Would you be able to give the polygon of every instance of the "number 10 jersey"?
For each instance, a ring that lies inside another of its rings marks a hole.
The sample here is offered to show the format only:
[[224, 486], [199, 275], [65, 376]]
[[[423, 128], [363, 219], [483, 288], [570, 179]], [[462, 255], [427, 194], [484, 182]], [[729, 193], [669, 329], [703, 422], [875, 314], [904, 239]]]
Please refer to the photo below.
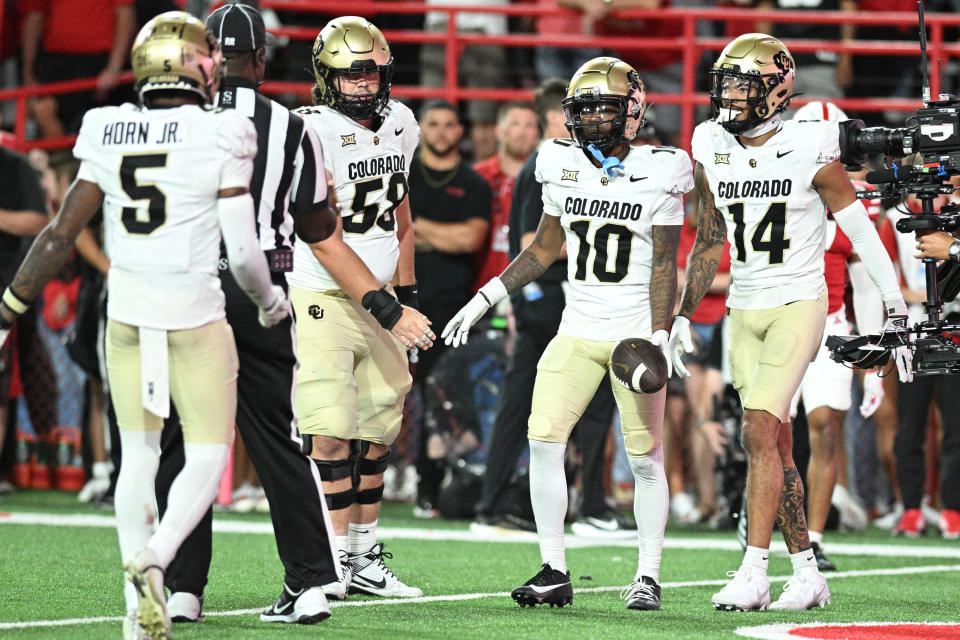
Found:
[[543, 184], [544, 215], [559, 216], [566, 238], [569, 286], [559, 333], [589, 340], [605, 341], [651, 336], [649, 289], [653, 253], [652, 230], [653, 225], [683, 225], [683, 195], [693, 187], [690, 158], [676, 147], [633, 146], [623, 161], [624, 173], [610, 178], [568, 140], [554, 140], [543, 143], [537, 158], [536, 179]]
[[693, 159], [702, 165], [716, 207], [724, 217], [731, 249], [731, 281], [727, 306], [736, 309], [770, 309], [798, 300], [816, 300], [825, 287], [824, 262], [826, 213], [824, 204], [812, 183], [819, 170], [839, 158], [839, 133], [836, 121], [784, 121], [779, 131], [760, 147], [746, 147], [714, 121], [703, 122], [695, 129], [692, 141]]
[[[408, 190], [407, 178], [411, 159], [419, 141], [419, 128], [412, 112], [401, 103], [391, 100], [381, 114], [382, 122], [374, 132], [328, 106], [305, 107], [295, 110], [322, 140], [324, 168], [332, 178], [338, 209], [342, 219], [344, 240], [358, 255], [379, 282], [385, 284], [392, 279], [396, 270], [399, 254], [395, 211], [407, 196]], [[286, 278], [291, 285], [305, 290], [322, 291], [340, 288], [328, 271], [320, 264], [306, 243], [296, 241], [294, 249], [294, 269]]]

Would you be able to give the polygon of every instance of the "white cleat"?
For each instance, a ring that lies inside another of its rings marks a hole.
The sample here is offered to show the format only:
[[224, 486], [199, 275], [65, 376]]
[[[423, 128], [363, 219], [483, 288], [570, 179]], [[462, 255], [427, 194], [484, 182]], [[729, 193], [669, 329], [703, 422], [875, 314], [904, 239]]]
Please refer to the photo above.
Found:
[[341, 568], [341, 579], [327, 584], [322, 587], [323, 592], [327, 598], [333, 598], [339, 600], [343, 600], [347, 597], [352, 581], [353, 573], [351, 564], [347, 552], [340, 549], [339, 554], [339, 560]]
[[721, 590], [712, 596], [712, 602], [715, 609], [725, 611], [748, 611], [765, 610], [770, 607], [769, 579], [765, 576], [753, 571], [748, 567], [742, 567], [736, 571], [728, 572], [728, 576], [732, 578]]
[[171, 619], [166, 607], [166, 600], [163, 582], [163, 569], [159, 566], [157, 556], [150, 548], [144, 548], [125, 563], [124, 569], [127, 579], [133, 584], [138, 596], [137, 621], [143, 640], [168, 640], [171, 636]]
[[823, 608], [831, 602], [829, 589], [824, 576], [817, 571], [804, 571], [800, 574], [793, 576], [787, 580], [782, 594], [778, 600], [772, 604], [771, 609], [780, 610], [806, 610], [816, 608]]
[[423, 592], [418, 588], [409, 586], [400, 581], [386, 565], [383, 560], [392, 558], [392, 554], [383, 551], [383, 543], [378, 543], [369, 551], [362, 554], [350, 555], [350, 560], [353, 576], [348, 592], [389, 597], [406, 597], [413, 598], [423, 596]]

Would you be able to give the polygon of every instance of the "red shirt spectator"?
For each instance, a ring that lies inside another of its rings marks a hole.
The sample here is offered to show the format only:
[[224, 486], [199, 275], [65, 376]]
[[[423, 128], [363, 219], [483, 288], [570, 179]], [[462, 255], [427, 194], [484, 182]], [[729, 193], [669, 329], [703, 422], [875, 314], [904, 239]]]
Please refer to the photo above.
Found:
[[492, 278], [500, 275], [510, 262], [508, 253], [509, 247], [508, 239], [509, 217], [515, 178], [504, 173], [500, 164], [500, 153], [474, 165], [474, 170], [482, 176], [490, 184], [492, 192], [492, 205], [489, 236], [484, 246], [478, 254], [478, 270], [473, 289], [475, 291]]
[[113, 47], [117, 7], [134, 5], [134, 0], [23, 0], [22, 13], [40, 12], [44, 14], [42, 47], [44, 51], [54, 53], [65, 53], [86, 54], [109, 53]]

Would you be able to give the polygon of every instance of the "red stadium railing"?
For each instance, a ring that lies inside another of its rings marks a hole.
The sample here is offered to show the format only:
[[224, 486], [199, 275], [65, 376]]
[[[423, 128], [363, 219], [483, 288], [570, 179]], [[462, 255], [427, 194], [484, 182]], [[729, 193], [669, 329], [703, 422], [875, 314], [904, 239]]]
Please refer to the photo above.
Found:
[[[457, 33], [455, 16], [460, 13], [493, 13], [510, 16], [538, 17], [579, 14], [565, 9], [548, 9], [532, 6], [482, 7], [428, 6], [421, 2], [372, 2], [367, 0], [349, 4], [350, 13], [371, 17], [375, 22], [378, 15], [441, 12], [448, 14], [446, 31], [441, 33], [412, 30], [388, 30], [384, 33], [392, 43], [436, 43], [445, 45], [445, 81], [442, 87], [394, 85], [392, 92], [395, 97], [418, 99], [444, 98], [453, 102], [477, 99], [501, 101], [532, 98], [532, 90], [505, 88], [471, 88], [458, 85], [458, 62], [464, 48], [471, 45], [499, 45], [509, 47], [543, 47], [580, 48], [597, 46], [597, 37], [583, 34], [555, 34], [513, 33], [498, 36]], [[651, 18], [674, 20], [682, 24], [682, 35], [678, 37], [657, 37], [603, 36], [602, 45], [607, 48], [636, 48], [681, 51], [684, 68], [681, 94], [649, 94], [649, 98], [664, 104], [679, 104], [682, 111], [681, 141], [686, 144], [692, 134], [695, 106], [708, 103], [707, 96], [695, 91], [696, 69], [702, 51], [718, 51], [726, 45], [727, 39], [696, 37], [696, 25], [699, 19], [720, 22], [767, 21], [776, 23], [851, 24], [862, 26], [890, 26], [917, 25], [917, 16], [911, 13], [887, 12], [866, 12], [850, 13], [725, 9], [678, 9], [617, 11], [614, 15], [624, 18]], [[74, 137], [27, 141], [27, 103], [32, 97], [93, 89], [97, 79], [89, 78], [51, 84], [0, 90], [0, 101], [15, 101], [17, 106], [12, 145], [22, 148], [62, 148], [72, 144]], [[793, 53], [803, 53], [826, 49], [860, 55], [892, 55], [919, 56], [919, 44], [915, 42], [804, 40], [791, 40], [788, 44]], [[960, 44], [949, 44], [944, 41], [944, 28], [960, 26], [960, 14], [927, 14], [929, 67], [932, 96], [939, 94], [937, 62], [960, 56]], [[260, 7], [278, 10], [333, 15], [343, 14], [343, 0], [261, 0]], [[840, 107], [857, 111], [912, 110], [922, 105], [918, 96], [914, 99], [850, 98], [832, 100]], [[310, 83], [270, 81], [261, 87], [268, 94], [291, 93], [309, 95]], [[276, 35], [298, 40], [313, 40], [322, 22], [319, 18], [317, 27], [281, 27], [270, 31]], [[123, 76], [124, 83], [132, 80], [131, 73]], [[795, 104], [800, 105], [806, 101], [798, 97]]]

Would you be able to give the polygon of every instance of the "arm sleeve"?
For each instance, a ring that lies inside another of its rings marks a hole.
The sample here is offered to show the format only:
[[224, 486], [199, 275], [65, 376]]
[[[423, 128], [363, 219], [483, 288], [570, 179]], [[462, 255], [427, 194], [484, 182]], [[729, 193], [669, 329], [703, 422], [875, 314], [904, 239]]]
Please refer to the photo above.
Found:
[[874, 225], [870, 220], [861, 201], [855, 200], [851, 205], [833, 214], [838, 226], [849, 238], [865, 269], [879, 289], [886, 308], [906, 309], [895, 270], [877, 233]]
[[268, 308], [273, 304], [275, 295], [268, 267], [256, 233], [253, 198], [248, 192], [242, 195], [218, 199], [217, 205], [220, 227], [227, 253], [230, 269], [242, 290], [261, 308]]
[[878, 333], [882, 328], [884, 317], [884, 307], [877, 288], [869, 276], [863, 262], [853, 262], [848, 265], [853, 294], [853, 308], [858, 332], [862, 335]]
[[[835, 121], [822, 121], [822, 126], [819, 133], [816, 159], [812, 169], [807, 177], [807, 184], [812, 184], [817, 173], [825, 166], [839, 159], [840, 155], [839, 140], [839, 124]], [[806, 123], [809, 125], [815, 124], [813, 123]]]

